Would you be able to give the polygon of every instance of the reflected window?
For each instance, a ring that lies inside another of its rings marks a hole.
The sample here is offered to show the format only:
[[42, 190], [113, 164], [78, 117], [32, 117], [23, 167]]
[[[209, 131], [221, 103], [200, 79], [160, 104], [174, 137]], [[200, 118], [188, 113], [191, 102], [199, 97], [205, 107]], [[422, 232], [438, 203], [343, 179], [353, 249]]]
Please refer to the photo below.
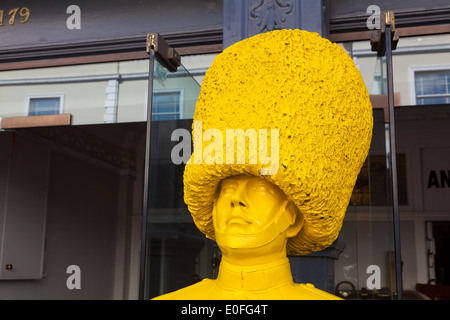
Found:
[[62, 96], [60, 95], [58, 96], [41, 96], [37, 97], [29, 96], [28, 99], [28, 116], [49, 115], [53, 115], [62, 113]]
[[181, 118], [182, 108], [182, 90], [171, 90], [169, 91], [166, 90], [162, 91], [157, 91], [153, 93], [152, 119], [153, 121], [170, 120], [177, 120]]
[[440, 71], [423, 71], [415, 72], [416, 103], [419, 105], [440, 104], [445, 104], [450, 103], [450, 70], [442, 70]]

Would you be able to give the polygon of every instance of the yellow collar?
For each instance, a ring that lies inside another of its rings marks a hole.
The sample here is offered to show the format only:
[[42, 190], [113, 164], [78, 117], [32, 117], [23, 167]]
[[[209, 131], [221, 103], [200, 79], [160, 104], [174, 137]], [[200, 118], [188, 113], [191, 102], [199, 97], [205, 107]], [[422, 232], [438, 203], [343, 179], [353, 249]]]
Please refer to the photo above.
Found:
[[218, 285], [224, 289], [233, 290], [243, 290], [248, 291], [263, 290], [289, 284], [293, 284], [291, 270], [288, 258], [284, 258], [276, 261], [261, 265], [253, 266], [239, 266], [233, 265], [223, 260], [221, 261], [217, 281]]

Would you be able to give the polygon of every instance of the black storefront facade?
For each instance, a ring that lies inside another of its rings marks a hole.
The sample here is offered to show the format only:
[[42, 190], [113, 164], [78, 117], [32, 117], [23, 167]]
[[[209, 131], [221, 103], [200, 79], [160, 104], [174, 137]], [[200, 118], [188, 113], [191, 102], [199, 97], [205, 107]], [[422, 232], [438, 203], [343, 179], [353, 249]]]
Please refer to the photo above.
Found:
[[[232, 43], [261, 32], [282, 28], [299, 28], [316, 32], [344, 47], [360, 69], [372, 98], [375, 123], [371, 151], [355, 188], [340, 237], [329, 249], [305, 258], [291, 258], [294, 280], [301, 282], [312, 282], [318, 287], [348, 299], [405, 299], [446, 298], [449, 272], [447, 255], [450, 209], [445, 199], [450, 191], [449, 144], [450, 64], [448, 43], [450, 7], [446, 1], [402, 1], [392, 4], [381, 1], [212, 1], [135, 1], [90, 2], [8, 1], [0, 5], [0, 120], [0, 216], [1, 244], [0, 299], [146, 299], [217, 275], [220, 253], [214, 243], [207, 240], [197, 231], [183, 202], [182, 185], [183, 164], [173, 162], [172, 153], [178, 142], [172, 135], [178, 129], [190, 129], [203, 75], [216, 55]], [[400, 39], [393, 53], [393, 77], [395, 112], [395, 136], [389, 136], [388, 95], [388, 74], [386, 58], [371, 50], [370, 39], [378, 27], [378, 11], [391, 10], [395, 13], [395, 29]], [[157, 51], [154, 60], [148, 49], [148, 33], [156, 33], [181, 56], [181, 65], [172, 70]], [[395, 183], [391, 174], [392, 144], [396, 146]], [[152, 108], [149, 115], [149, 96]]]

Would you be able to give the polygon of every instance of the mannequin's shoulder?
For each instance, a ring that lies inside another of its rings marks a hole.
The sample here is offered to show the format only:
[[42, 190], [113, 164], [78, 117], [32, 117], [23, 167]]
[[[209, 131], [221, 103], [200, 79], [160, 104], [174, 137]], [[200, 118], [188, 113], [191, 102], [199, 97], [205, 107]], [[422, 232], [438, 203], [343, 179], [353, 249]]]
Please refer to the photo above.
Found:
[[295, 284], [287, 289], [285, 293], [287, 299], [300, 300], [344, 300], [339, 297], [317, 288], [315, 288], [313, 284], [307, 283], [303, 283], [301, 284]]
[[201, 299], [201, 300], [205, 299], [205, 294], [215, 288], [215, 281], [211, 279], [203, 279], [203, 280], [194, 284], [175, 291], [158, 296], [151, 300], [196, 300]]

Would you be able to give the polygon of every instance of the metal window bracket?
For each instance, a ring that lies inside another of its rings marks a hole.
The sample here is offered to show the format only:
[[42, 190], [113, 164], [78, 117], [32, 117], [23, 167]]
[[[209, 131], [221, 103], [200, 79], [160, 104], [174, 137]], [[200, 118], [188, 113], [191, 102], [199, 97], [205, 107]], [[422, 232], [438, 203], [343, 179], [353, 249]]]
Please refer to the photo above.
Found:
[[399, 38], [398, 32], [396, 31], [395, 24], [395, 19], [393, 11], [386, 11], [381, 13], [380, 22], [380, 29], [373, 31], [371, 37], [370, 42], [372, 51], [376, 51], [378, 57], [384, 56], [386, 52], [386, 47], [385, 43], [386, 37], [386, 26], [389, 26], [391, 31], [390, 33], [391, 41], [391, 45], [392, 51], [396, 49]]
[[159, 33], [147, 33], [147, 53], [149, 53], [152, 48], [154, 52], [160, 63], [170, 71], [173, 72], [177, 71], [177, 69], [181, 64], [181, 59], [179, 54], [174, 48], [170, 47], [167, 43]]

